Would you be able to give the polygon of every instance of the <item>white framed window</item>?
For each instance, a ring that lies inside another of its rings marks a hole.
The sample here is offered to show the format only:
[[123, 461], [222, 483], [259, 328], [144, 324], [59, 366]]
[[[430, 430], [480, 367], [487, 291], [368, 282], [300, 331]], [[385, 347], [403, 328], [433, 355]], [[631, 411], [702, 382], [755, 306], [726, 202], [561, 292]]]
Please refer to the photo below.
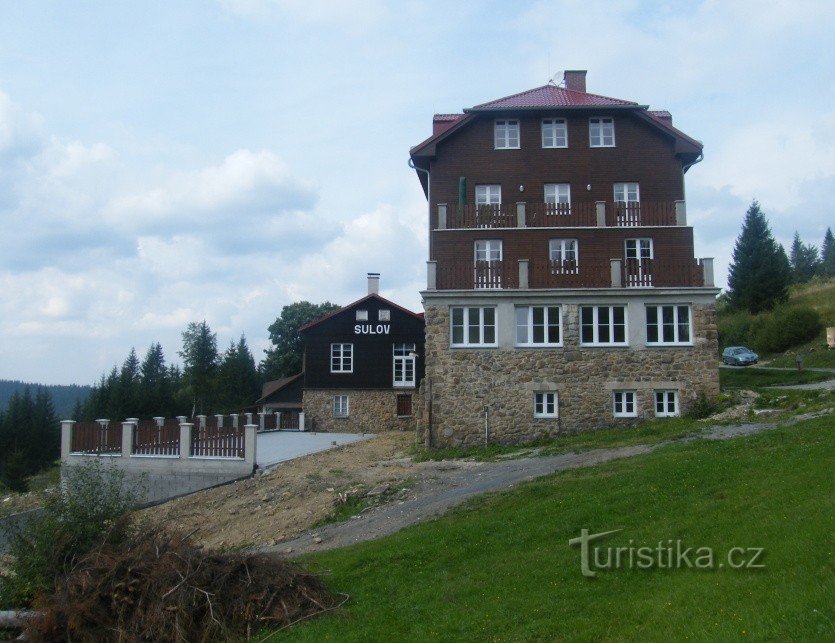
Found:
[[653, 278], [652, 264], [653, 254], [653, 242], [651, 238], [625, 239], [625, 269], [626, 285], [631, 287], [644, 286], [652, 286]]
[[356, 310], [356, 320], [359, 321], [368, 321], [369, 317], [369, 315], [368, 310]]
[[616, 346], [627, 346], [627, 319], [625, 306], [582, 306], [580, 310], [581, 324], [581, 345]]
[[517, 149], [520, 147], [519, 140], [519, 120], [496, 120], [494, 127], [494, 140], [496, 149]]
[[561, 310], [559, 306], [517, 306], [515, 310], [516, 326], [516, 346], [562, 346], [561, 327]]
[[689, 305], [647, 305], [646, 310], [646, 341], [648, 345], [692, 345], [691, 319], [691, 311]]
[[591, 147], [615, 147], [615, 132], [613, 118], [597, 117], [589, 118], [589, 138]]
[[378, 312], [378, 321], [390, 321], [390, 310], [388, 309], [380, 309]]
[[548, 214], [568, 215], [571, 213], [570, 202], [570, 184], [564, 183], [544, 184], [544, 198], [547, 205], [546, 212]]
[[474, 245], [474, 288], [502, 288], [502, 240], [475, 240]]
[[542, 119], [542, 148], [567, 148], [568, 144], [567, 127], [565, 119]]
[[497, 347], [496, 316], [496, 307], [450, 307], [451, 339], [450, 344], [454, 347]]
[[558, 418], [558, 393], [554, 391], [546, 392], [534, 392], [534, 418]]
[[615, 390], [613, 393], [613, 413], [614, 417], [637, 417], [636, 391], [632, 390]]
[[336, 395], [333, 399], [333, 417], [339, 418], [349, 417], [349, 395]]
[[655, 415], [658, 417], [675, 417], [679, 415], [678, 391], [674, 390], [657, 390], [654, 392], [655, 404]]
[[614, 201], [619, 204], [635, 204], [640, 202], [639, 182], [630, 182], [628, 183], [614, 183]]
[[349, 343], [333, 343], [331, 346], [331, 373], [350, 373], [353, 371], [352, 367], [353, 363], [353, 345]]
[[416, 359], [415, 352], [416, 348], [415, 344], [397, 343], [393, 345], [393, 387], [415, 387], [415, 371]]
[[475, 188], [475, 198], [476, 206], [495, 205], [501, 205], [501, 186], [496, 184], [485, 185], [477, 185]]
[[549, 256], [552, 274], [577, 274], [579, 270], [578, 251], [578, 241], [575, 239], [551, 239], [549, 242]]

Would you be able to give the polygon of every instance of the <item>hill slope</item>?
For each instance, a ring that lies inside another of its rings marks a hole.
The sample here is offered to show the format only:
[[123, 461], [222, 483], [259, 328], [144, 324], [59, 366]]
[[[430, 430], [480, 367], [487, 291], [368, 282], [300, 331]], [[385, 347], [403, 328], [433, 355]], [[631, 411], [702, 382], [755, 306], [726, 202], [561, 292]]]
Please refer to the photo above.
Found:
[[33, 383], [29, 383], [13, 380], [0, 380], [0, 410], [5, 409], [10, 398], [17, 392], [22, 393], [28, 386], [34, 396], [35, 388], [41, 387], [47, 389], [51, 395], [56, 414], [62, 419], [68, 419], [75, 405], [77, 400], [85, 401], [91, 390], [91, 386], [73, 385], [45, 385]]

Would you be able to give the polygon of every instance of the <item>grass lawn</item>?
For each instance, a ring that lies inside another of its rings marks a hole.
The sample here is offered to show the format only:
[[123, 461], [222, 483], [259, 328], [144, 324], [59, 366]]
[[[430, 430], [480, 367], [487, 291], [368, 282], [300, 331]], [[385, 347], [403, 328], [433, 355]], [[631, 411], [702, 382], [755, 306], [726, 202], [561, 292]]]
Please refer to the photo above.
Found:
[[800, 371], [782, 371], [751, 367], [743, 368], [720, 368], [720, 383], [723, 389], [732, 388], [754, 388], [778, 385], [806, 384], [828, 380], [835, 378], [835, 374], [822, 372], [804, 370]]
[[769, 366], [794, 368], [796, 366], [795, 359], [795, 353], [799, 351], [805, 367], [818, 368], [830, 368], [835, 369], [835, 349], [829, 350], [820, 347], [821, 342], [816, 340], [813, 351], [810, 346], [798, 348], [796, 351], [790, 351], [771, 360], [768, 364]]
[[[835, 634], [832, 597], [835, 593], [832, 547], [835, 440], [831, 416], [741, 439], [669, 446], [649, 455], [544, 477], [505, 493], [484, 496], [439, 519], [373, 542], [305, 558], [312, 569], [323, 570], [332, 589], [352, 595], [342, 615], [324, 617], [281, 634], [291, 640], [388, 640], [685, 639], [831, 639]], [[623, 529], [599, 542], [602, 547], [655, 546], [660, 540], [681, 539], [686, 547], [714, 547], [718, 567], [732, 547], [765, 547], [764, 569], [652, 569], [601, 570], [594, 580], [581, 576], [579, 549], [567, 545], [584, 527], [593, 532]]]

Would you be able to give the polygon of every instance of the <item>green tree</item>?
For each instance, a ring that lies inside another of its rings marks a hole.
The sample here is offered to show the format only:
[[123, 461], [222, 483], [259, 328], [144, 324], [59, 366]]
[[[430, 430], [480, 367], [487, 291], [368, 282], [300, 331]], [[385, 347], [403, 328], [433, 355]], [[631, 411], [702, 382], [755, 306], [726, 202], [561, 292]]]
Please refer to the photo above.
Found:
[[821, 257], [819, 270], [822, 275], [830, 277], [835, 276], [835, 240], [831, 228], [827, 228], [821, 248]]
[[204, 319], [201, 323], [191, 322], [182, 335], [183, 345], [179, 355], [183, 360], [185, 384], [193, 402], [192, 412], [203, 413], [209, 411], [214, 400], [215, 379], [218, 363], [217, 338]]
[[793, 281], [797, 283], [804, 283], [813, 277], [818, 271], [820, 261], [817, 248], [811, 244], [803, 244], [796, 230], [793, 240], [790, 257], [790, 261]]
[[173, 414], [174, 407], [173, 398], [173, 393], [162, 347], [160, 343], [156, 342], [149, 347], [140, 367], [139, 404], [135, 414], [140, 417], [151, 417], [159, 415], [167, 417]]
[[242, 334], [237, 344], [233, 340], [224, 354], [219, 367], [218, 378], [218, 394], [220, 406], [217, 410], [226, 412], [237, 411], [252, 405], [259, 396], [261, 383], [260, 377], [252, 354]]
[[301, 301], [283, 307], [280, 316], [267, 328], [273, 347], [266, 351], [266, 356], [261, 365], [261, 369], [265, 379], [269, 380], [294, 375], [301, 371], [303, 363], [303, 337], [298, 333], [299, 328], [333, 311], [338, 310], [340, 306], [327, 302], [316, 304], [306, 301]]
[[729, 298], [734, 308], [747, 310], [752, 313], [768, 310], [787, 299], [790, 270], [784, 253], [774, 239], [765, 217], [755, 199], [747, 211], [740, 235], [737, 239], [733, 252], [733, 259], [729, 270], [728, 287]]

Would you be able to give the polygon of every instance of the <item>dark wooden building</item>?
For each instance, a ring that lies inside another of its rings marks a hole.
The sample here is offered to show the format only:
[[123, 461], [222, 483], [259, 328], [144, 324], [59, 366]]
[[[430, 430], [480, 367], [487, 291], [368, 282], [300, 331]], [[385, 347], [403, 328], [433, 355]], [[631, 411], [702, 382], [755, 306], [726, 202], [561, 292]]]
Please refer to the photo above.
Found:
[[457, 114], [436, 114], [431, 137], [411, 149], [411, 160], [428, 200], [429, 258], [424, 302], [427, 339], [427, 382], [433, 385], [432, 413], [425, 413], [427, 441], [436, 444], [464, 444], [484, 439], [485, 431], [499, 441], [520, 442], [569, 428], [581, 430], [647, 416], [679, 414], [701, 391], [710, 396], [717, 392], [715, 308], [712, 259], [695, 259], [693, 230], [687, 221], [684, 174], [702, 159], [702, 144], [672, 125], [672, 115], [638, 103], [586, 92], [586, 71], [566, 71], [563, 86], [548, 85], [475, 106]]
[[304, 371], [295, 377], [268, 383], [259, 402], [266, 410], [298, 408], [303, 412], [304, 430], [326, 431], [371, 432], [394, 429], [414, 429], [417, 406], [414, 402], [415, 393], [424, 375], [424, 315], [410, 311], [379, 295], [379, 275], [371, 272], [368, 276], [368, 295], [299, 329], [304, 338]]

